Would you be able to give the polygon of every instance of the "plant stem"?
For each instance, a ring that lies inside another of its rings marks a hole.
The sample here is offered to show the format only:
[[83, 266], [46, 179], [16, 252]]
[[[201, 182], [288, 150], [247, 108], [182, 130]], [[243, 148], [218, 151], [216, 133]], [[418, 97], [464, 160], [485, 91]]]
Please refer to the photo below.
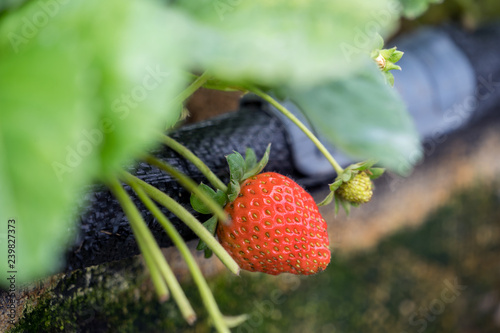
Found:
[[312, 132], [297, 118], [293, 114], [277, 101], [269, 95], [256, 87], [251, 87], [249, 90], [254, 93], [268, 102], [272, 105], [288, 118], [304, 132], [310, 140], [311, 140], [330, 163], [338, 174], [340, 174], [343, 172], [343, 168], [336, 161], [326, 148]]
[[[136, 236], [140, 251], [143, 255], [145, 261], [150, 273], [153, 284], [157, 292], [160, 302], [163, 302], [169, 299], [169, 292], [165, 281], [158, 267], [155, 263], [155, 260], [151, 252], [148, 248], [146, 243], [140, 237]], [[135, 236], [137, 234], [134, 232]]]
[[171, 175], [178, 180], [180, 184], [186, 188], [189, 191], [193, 193], [211, 210], [213, 214], [217, 216], [220, 221], [224, 222], [228, 219], [224, 211], [219, 205], [216, 201], [202, 191], [194, 181], [186, 175], [179, 171], [169, 164], [151, 155], [147, 155], [144, 159], [146, 162], [159, 168], [163, 170]]
[[196, 319], [196, 315], [174, 274], [165, 259], [154, 237], [144, 221], [138, 209], [121, 185], [117, 179], [112, 179], [108, 185], [120, 203], [130, 223], [142, 252], [143, 248], [151, 259], [152, 258], [157, 268], [161, 273], [165, 281], [169, 287], [174, 298], [185, 320], [191, 325]]
[[130, 204], [131, 202], [128, 196], [119, 183], [115, 180], [111, 181], [109, 186], [112, 190], [115, 196], [119, 201], [123, 209], [126, 214], [139, 247], [150, 273], [152, 280], [161, 302], [166, 301], [169, 297], [169, 292], [162, 275], [156, 263], [157, 259], [154, 254], [151, 243], [146, 242], [141, 231], [141, 222], [137, 223], [137, 217], [142, 220], [141, 216], [134, 212], [135, 206]]
[[179, 143], [175, 140], [168, 136], [162, 134], [162, 142], [167, 146], [185, 158], [198, 168], [200, 171], [215, 188], [227, 193], [227, 187], [210, 169], [207, 165], [186, 147]]
[[187, 225], [200, 239], [204, 241], [207, 245], [219, 258], [227, 267], [232, 272], [237, 275], [239, 275], [240, 268], [234, 260], [205, 227], [188, 211], [181, 205], [164, 193], [159, 190], [155, 187], [126, 172], [122, 172], [122, 177], [127, 184], [136, 183], [154, 200], [168, 209]]
[[173, 105], [180, 104], [182, 103], [188, 98], [207, 81], [210, 77], [211, 76], [207, 73], [209, 72], [204, 72], [203, 74], [198, 77], [185, 89], [178, 95], [172, 101]]
[[229, 329], [226, 325], [222, 314], [206, 281], [197, 263], [183, 239], [165, 215], [160, 210], [152, 200], [147, 196], [142, 188], [136, 183], [130, 183], [131, 186], [137, 194], [140, 199], [156, 218], [163, 227], [174, 244], [179, 250], [186, 262], [194, 280], [198, 287], [201, 297], [206, 308], [213, 321], [214, 325], [219, 333], [230, 333]]

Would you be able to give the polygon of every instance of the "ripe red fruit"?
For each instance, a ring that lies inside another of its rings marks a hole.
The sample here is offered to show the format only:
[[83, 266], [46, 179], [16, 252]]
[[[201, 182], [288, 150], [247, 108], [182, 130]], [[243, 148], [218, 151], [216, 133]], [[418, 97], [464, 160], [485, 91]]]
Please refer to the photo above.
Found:
[[310, 275], [325, 269], [329, 263], [331, 256], [326, 222], [319, 213], [318, 208], [313, 199], [307, 192], [291, 179], [273, 172], [267, 172], [248, 178], [242, 182], [240, 192], [237, 198], [225, 206], [225, 211], [230, 217], [230, 225], [219, 223], [217, 230], [217, 234], [222, 245], [231, 255], [242, 269], [275, 275], [286, 272], [294, 274]]

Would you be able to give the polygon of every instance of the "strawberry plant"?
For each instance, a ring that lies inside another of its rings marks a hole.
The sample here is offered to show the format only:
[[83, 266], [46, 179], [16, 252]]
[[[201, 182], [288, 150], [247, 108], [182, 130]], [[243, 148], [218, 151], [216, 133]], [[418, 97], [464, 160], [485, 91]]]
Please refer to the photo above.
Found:
[[[392, 88], [389, 70], [398, 69], [394, 63], [402, 56], [395, 48], [382, 50], [381, 39], [393, 33], [404, 7], [391, 0], [355, 1], [199, 1], [105, 0], [23, 1], [0, 2], [0, 221], [16, 220], [16, 246], [18, 282], [25, 283], [57, 271], [62, 265], [62, 256], [72, 235], [83, 191], [87, 185], [97, 182], [108, 186], [123, 207], [144, 258], [160, 300], [166, 300], [171, 293], [187, 322], [194, 322], [196, 316], [139, 211], [122, 186], [126, 183], [153, 214], [185, 258], [215, 327], [220, 332], [227, 332], [229, 325], [240, 322], [245, 317], [227, 318], [221, 314], [205, 280], [181, 237], [157, 205], [165, 206], [201, 238], [200, 249], [216, 254], [235, 275], [241, 268], [275, 274], [282, 272], [309, 274], [324, 270], [330, 259], [325, 223], [311, 197], [292, 180], [273, 173], [261, 173], [269, 154], [260, 163], [249, 149], [245, 160], [239, 154], [228, 155], [231, 182], [225, 185], [197, 157], [162, 132], [178, 125], [186, 99], [199, 87], [224, 90], [237, 90], [258, 95], [291, 119], [316, 145], [336, 171], [326, 203], [333, 200], [346, 208], [370, 200], [371, 179], [379, 176], [383, 170], [372, 167], [374, 159], [383, 167], [396, 171], [411, 151], [413, 157], [420, 155], [419, 140], [401, 99]], [[193, 194], [192, 204], [197, 210], [215, 216], [202, 224], [187, 209], [164, 193], [123, 170], [139, 158], [170, 174]], [[213, 188], [197, 184], [173, 167], [145, 153], [157, 142], [162, 142], [199, 168]], [[315, 130], [337, 147], [357, 160], [369, 160], [344, 168], [339, 165], [315, 135], [279, 102], [290, 98], [308, 117]], [[0, 285], [6, 286], [7, 260], [0, 261]], [[7, 258], [7, 243], [2, 230], [0, 236], [2, 258]], [[248, 229], [243, 218], [252, 220], [254, 213], [258, 216]], [[245, 210], [257, 202], [263, 207]], [[213, 237], [216, 232], [222, 245]]]

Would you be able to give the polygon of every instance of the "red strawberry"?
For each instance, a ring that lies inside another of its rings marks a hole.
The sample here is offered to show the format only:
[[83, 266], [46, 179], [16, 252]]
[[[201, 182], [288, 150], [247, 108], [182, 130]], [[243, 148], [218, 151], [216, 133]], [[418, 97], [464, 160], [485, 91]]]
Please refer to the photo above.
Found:
[[267, 172], [249, 178], [243, 181], [238, 195], [234, 201], [227, 204], [224, 209], [230, 217], [230, 224], [218, 223], [217, 234], [222, 245], [232, 256], [242, 269], [253, 271], [263, 272], [274, 275], [286, 272], [294, 274], [310, 275], [325, 269], [331, 258], [326, 222], [319, 213], [318, 208], [311, 196], [294, 181], [277, 173]]

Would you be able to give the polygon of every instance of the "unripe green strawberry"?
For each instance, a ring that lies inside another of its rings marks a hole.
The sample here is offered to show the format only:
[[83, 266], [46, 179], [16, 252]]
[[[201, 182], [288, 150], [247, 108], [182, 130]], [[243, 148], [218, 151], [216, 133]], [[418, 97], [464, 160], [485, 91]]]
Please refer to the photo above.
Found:
[[336, 192], [341, 198], [349, 202], [356, 204], [360, 204], [368, 202], [371, 198], [373, 193], [372, 190], [372, 182], [369, 176], [364, 172], [364, 171], [360, 172], [347, 182], [341, 185]]
[[248, 178], [242, 182], [240, 191], [236, 199], [225, 206], [225, 210], [230, 218], [229, 226], [219, 222], [217, 229], [218, 238], [222, 245], [231, 255], [242, 269], [275, 275], [286, 272], [294, 274], [310, 275], [325, 269], [329, 263], [331, 256], [327, 231], [327, 224], [320, 214], [317, 206], [311, 196], [294, 181], [277, 173], [267, 172]]

